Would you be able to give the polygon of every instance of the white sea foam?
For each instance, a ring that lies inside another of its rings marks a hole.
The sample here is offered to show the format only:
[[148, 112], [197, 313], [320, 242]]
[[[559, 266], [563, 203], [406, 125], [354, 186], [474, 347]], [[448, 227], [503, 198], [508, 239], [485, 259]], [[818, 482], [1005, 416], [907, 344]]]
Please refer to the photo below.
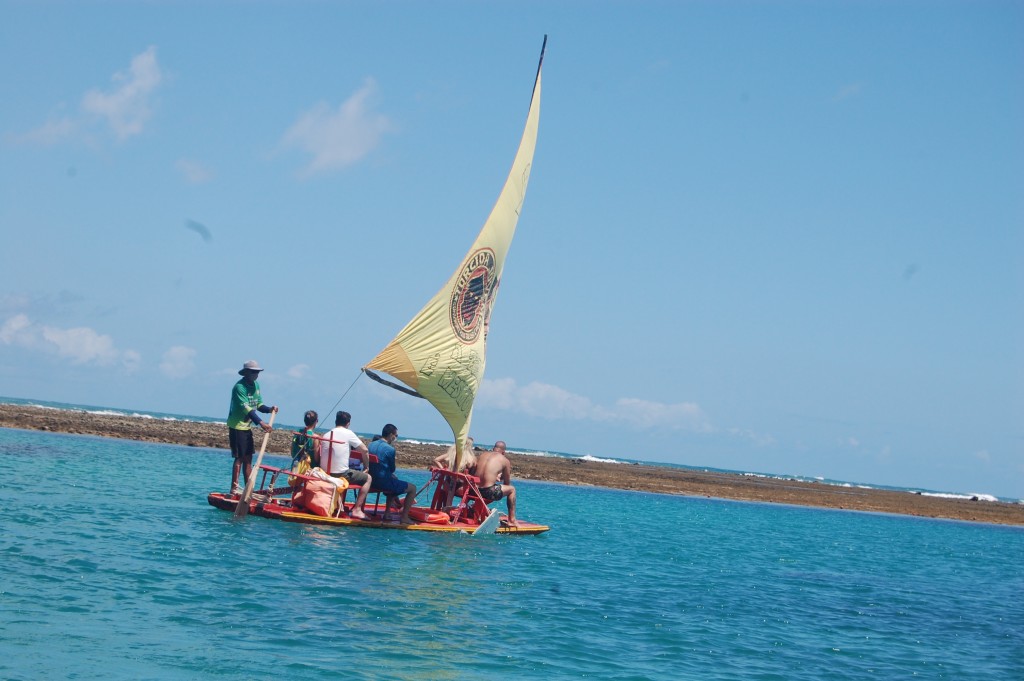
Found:
[[992, 495], [986, 494], [957, 494], [949, 493], [927, 492], [919, 492], [920, 496], [925, 496], [941, 498], [971, 500], [980, 501], [997, 502], [998, 498]]
[[592, 462], [610, 463], [619, 464], [625, 464], [626, 462], [614, 459], [606, 458], [602, 458], [596, 457], [589, 455], [585, 455], [577, 458], [581, 459], [580, 460]]
[[[521, 455], [530, 456], [549, 457], [550, 458], [557, 457], [557, 455], [548, 452], [542, 451], [512, 450], [508, 450], [509, 454], [510, 453]], [[561, 458], [567, 458], [566, 456]]]
[[445, 443], [433, 441], [426, 441], [408, 438], [401, 438], [400, 441], [401, 443], [405, 443], [417, 445], [424, 445], [442, 447], [446, 447], [450, 446], [450, 443]]
[[[95, 415], [106, 416], [114, 416], [152, 420], [158, 420], [172, 422], [179, 422], [198, 423], [202, 421], [185, 418], [181, 418], [170, 416], [156, 416], [152, 414], [133, 412], [126, 412], [107, 409], [101, 409], [97, 410], [85, 410], [86, 413]], [[221, 424], [227, 422], [217, 422]]]

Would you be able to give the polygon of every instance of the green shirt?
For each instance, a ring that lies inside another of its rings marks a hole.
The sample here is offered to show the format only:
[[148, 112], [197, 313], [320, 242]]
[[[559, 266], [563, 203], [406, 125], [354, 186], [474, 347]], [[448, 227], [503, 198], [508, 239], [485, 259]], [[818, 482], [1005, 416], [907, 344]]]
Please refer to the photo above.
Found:
[[227, 421], [228, 428], [239, 430], [252, 430], [253, 424], [248, 418], [248, 414], [251, 410], [256, 409], [263, 404], [258, 383], [254, 381], [250, 386], [243, 378], [235, 384], [232, 392], [229, 413]]
[[292, 461], [295, 463], [304, 455], [309, 457], [311, 467], [319, 466], [319, 462], [316, 449], [316, 440], [311, 436], [315, 435], [313, 428], [306, 428], [300, 433], [293, 435], [291, 446]]

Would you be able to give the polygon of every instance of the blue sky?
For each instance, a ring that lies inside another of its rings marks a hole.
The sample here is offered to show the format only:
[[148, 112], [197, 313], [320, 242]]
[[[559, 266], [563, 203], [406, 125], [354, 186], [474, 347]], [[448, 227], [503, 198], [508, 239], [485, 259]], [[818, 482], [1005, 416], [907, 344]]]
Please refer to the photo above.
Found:
[[[549, 34], [538, 147], [530, 187], [492, 321], [486, 374], [471, 432], [479, 444], [503, 438], [516, 447], [1024, 498], [1024, 125], [1024, 5], [1013, 2], [545, 2], [0, 3], [0, 395], [207, 416], [226, 415], [229, 391], [242, 362], [255, 357], [266, 369], [260, 384], [285, 423], [298, 423], [306, 408], [328, 411], [368, 362], [445, 281], [477, 233], [499, 192], [518, 145], [543, 34]], [[342, 402], [362, 433], [394, 421], [404, 436], [449, 438], [445, 423], [427, 405], [361, 379]]]

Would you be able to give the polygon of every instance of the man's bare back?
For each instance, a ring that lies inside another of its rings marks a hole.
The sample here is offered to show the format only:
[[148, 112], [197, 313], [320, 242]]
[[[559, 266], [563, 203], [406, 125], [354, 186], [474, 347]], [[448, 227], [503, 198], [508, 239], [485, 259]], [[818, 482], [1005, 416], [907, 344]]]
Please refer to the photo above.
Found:
[[480, 479], [479, 488], [486, 501], [490, 502], [505, 498], [508, 506], [508, 524], [515, 526], [517, 522], [515, 517], [516, 499], [516, 492], [515, 487], [511, 485], [511, 463], [505, 454], [506, 446], [504, 442], [498, 440], [492, 450], [481, 455], [477, 461], [476, 474]]
[[499, 481], [505, 484], [509, 484], [511, 476], [511, 468], [510, 463], [506, 456], [502, 453], [494, 451], [489, 451], [481, 455], [478, 460], [476, 469], [476, 473], [481, 482], [481, 486], [490, 486]]

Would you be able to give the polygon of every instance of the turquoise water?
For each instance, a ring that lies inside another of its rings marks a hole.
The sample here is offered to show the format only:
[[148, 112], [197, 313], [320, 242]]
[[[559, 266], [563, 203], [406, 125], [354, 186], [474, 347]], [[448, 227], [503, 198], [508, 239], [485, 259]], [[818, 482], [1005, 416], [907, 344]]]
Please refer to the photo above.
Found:
[[1024, 679], [1024, 529], [983, 525], [520, 482], [520, 516], [553, 526], [552, 532], [536, 537], [479, 537], [357, 529], [323, 529], [251, 517], [238, 521], [206, 504], [206, 492], [228, 486], [231, 459], [224, 451], [0, 429], [0, 495], [4, 507], [0, 549], [0, 679], [383, 678], [395, 679], [546, 678], [855, 679], [859, 678]]

